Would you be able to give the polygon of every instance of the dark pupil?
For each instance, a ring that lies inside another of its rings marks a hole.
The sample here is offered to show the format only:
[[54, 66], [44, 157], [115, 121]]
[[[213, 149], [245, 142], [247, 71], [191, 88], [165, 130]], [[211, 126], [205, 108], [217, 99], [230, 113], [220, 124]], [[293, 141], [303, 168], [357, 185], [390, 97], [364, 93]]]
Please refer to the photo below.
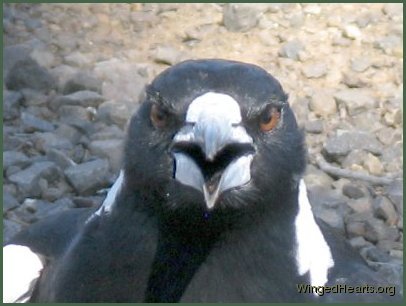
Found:
[[267, 107], [263, 113], [262, 112], [261, 118], [261, 122], [263, 123], [267, 123], [272, 119], [272, 115], [273, 115], [272, 109], [271, 107]]
[[164, 121], [165, 119], [165, 115], [166, 115], [164, 111], [163, 110], [158, 108], [156, 111], [155, 115], [156, 119], [156, 120], [160, 121]]

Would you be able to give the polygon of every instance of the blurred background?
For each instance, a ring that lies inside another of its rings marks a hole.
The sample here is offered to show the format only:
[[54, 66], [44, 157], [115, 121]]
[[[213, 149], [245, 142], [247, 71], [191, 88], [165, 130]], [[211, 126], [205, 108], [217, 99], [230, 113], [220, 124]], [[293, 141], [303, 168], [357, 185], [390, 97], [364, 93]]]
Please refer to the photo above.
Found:
[[159, 72], [185, 59], [218, 58], [237, 60], [257, 64], [271, 73], [282, 83], [301, 127], [305, 130], [309, 153], [309, 164], [305, 178], [315, 214], [347, 237], [371, 266], [387, 277], [389, 284], [402, 284], [403, 273], [403, 4], [271, 4], [3, 4], [3, 192], [4, 242], [27, 225], [56, 212], [79, 207], [97, 206], [103, 201], [106, 189], [112, 184], [120, 168], [121, 152], [127, 121], [138, 106], [145, 87]]

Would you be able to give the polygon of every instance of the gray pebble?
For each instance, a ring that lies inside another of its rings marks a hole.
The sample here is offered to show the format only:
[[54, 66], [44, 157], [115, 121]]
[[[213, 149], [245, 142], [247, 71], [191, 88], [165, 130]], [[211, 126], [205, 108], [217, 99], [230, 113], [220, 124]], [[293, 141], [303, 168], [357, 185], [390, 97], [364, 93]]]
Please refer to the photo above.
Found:
[[74, 166], [68, 168], [64, 171], [66, 176], [70, 183], [80, 195], [90, 195], [100, 188], [107, 187], [108, 182], [109, 166], [108, 162], [106, 160], [98, 159], [91, 161], [87, 162]]

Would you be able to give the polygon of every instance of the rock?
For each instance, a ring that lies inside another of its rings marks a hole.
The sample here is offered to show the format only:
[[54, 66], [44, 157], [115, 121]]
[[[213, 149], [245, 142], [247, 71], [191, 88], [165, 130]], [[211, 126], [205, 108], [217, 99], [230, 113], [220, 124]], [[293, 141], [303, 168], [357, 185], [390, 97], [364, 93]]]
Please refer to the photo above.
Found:
[[45, 105], [48, 101], [48, 96], [42, 93], [35, 90], [29, 89], [24, 89], [20, 91], [22, 92], [24, 99], [24, 105], [29, 107], [30, 106], [38, 106]]
[[[309, 164], [306, 169], [306, 174], [305, 172], [304, 178], [306, 185], [309, 190], [313, 190], [316, 187], [320, 187], [329, 188], [333, 180], [329, 175], [310, 164]], [[318, 193], [318, 190], [314, 190], [314, 192]]]
[[20, 192], [24, 194], [29, 197], [39, 197], [41, 192], [40, 187], [40, 179], [43, 178], [50, 181], [55, 180], [59, 177], [59, 173], [57, 168], [55, 164], [52, 162], [43, 161], [45, 162], [38, 162], [23, 170], [10, 176], [9, 180], [17, 185]]
[[83, 68], [91, 65], [93, 61], [91, 54], [85, 54], [81, 52], [77, 51], [75, 51], [65, 56], [64, 61], [66, 62], [65, 63], [71, 66]]
[[403, 4], [401, 3], [385, 3], [383, 8], [383, 12], [387, 15], [391, 17], [398, 16], [403, 16]]
[[260, 16], [265, 12], [267, 8], [267, 4], [245, 4], [241, 3], [235, 4], [228, 3], [223, 6], [223, 22], [227, 30], [234, 32], [245, 32], [255, 27], [258, 23]]
[[23, 227], [21, 224], [11, 220], [3, 219], [3, 245], [8, 244], [15, 235], [23, 229]]
[[345, 71], [342, 75], [342, 83], [346, 85], [347, 87], [352, 88], [360, 88], [367, 87], [367, 82], [359, 75], [351, 73], [345, 73]]
[[360, 29], [355, 25], [350, 24], [350, 25], [345, 26], [343, 32], [344, 37], [351, 39], [360, 39], [362, 35], [362, 33]]
[[54, 132], [56, 135], [66, 139], [74, 145], [78, 144], [79, 141], [83, 135], [83, 133], [79, 131], [79, 129], [64, 123], [59, 123], [58, 127]]
[[310, 110], [311, 110], [317, 115], [323, 117], [327, 117], [329, 116], [337, 113], [337, 109], [336, 102], [332, 95], [329, 92], [321, 90], [317, 91], [313, 94], [309, 103]]
[[384, 122], [387, 126], [391, 127], [395, 127], [401, 125], [403, 119], [402, 118], [402, 111], [399, 109], [393, 109], [391, 110], [386, 112], [384, 116]]
[[50, 161], [54, 162], [57, 166], [63, 170], [69, 167], [74, 166], [77, 164], [72, 160], [62, 151], [55, 149], [49, 149], [46, 155], [49, 161]]
[[401, 37], [396, 35], [388, 35], [378, 39], [374, 42], [374, 47], [383, 51], [384, 51], [385, 54], [392, 55], [396, 49], [397, 48], [401, 48], [402, 46], [403, 41]]
[[124, 140], [126, 136], [126, 133], [121, 129], [115, 125], [111, 125], [107, 126], [101, 123], [96, 123], [94, 126], [97, 132], [92, 134], [91, 139], [92, 141], [97, 140], [106, 140], [117, 139]]
[[385, 188], [385, 192], [387, 196], [395, 206], [397, 211], [400, 215], [403, 215], [403, 181], [402, 179], [398, 179], [393, 181], [390, 185]]
[[109, 166], [108, 161], [100, 159], [95, 160], [84, 163], [74, 166], [68, 168], [64, 171], [67, 178], [70, 183], [80, 195], [89, 195], [95, 192], [96, 190], [107, 186], [108, 182]]
[[185, 59], [185, 55], [176, 48], [175, 47], [160, 45], [162, 46], [158, 46], [151, 51], [154, 61], [157, 63], [169, 65], [173, 65], [180, 62], [184, 57]]
[[374, 175], [382, 175], [383, 171], [383, 166], [378, 157], [370, 153], [368, 153], [366, 159], [365, 161], [364, 159], [364, 166], [368, 172]]
[[304, 50], [304, 45], [298, 40], [293, 40], [284, 44], [281, 48], [278, 53], [280, 57], [283, 57], [287, 58], [298, 61], [300, 53]]
[[61, 137], [54, 133], [50, 132], [38, 133], [38, 132], [34, 134], [34, 145], [37, 150], [44, 153], [51, 149], [68, 150], [72, 149], [73, 145], [72, 144], [68, 139]]
[[122, 165], [123, 140], [119, 139], [112, 139], [108, 140], [97, 140], [90, 143], [89, 149], [91, 154], [103, 158], [108, 158], [112, 172], [117, 172], [121, 169]]
[[22, 103], [23, 99], [23, 97], [21, 93], [13, 91], [3, 90], [3, 119], [6, 120], [12, 120], [18, 118], [20, 115], [20, 107]]
[[107, 124], [115, 124], [123, 128], [125, 126], [131, 115], [136, 109], [136, 105], [129, 103], [125, 101], [106, 101], [100, 105], [97, 111], [97, 116], [96, 114], [97, 119]]
[[357, 185], [358, 184], [351, 183], [347, 183], [343, 186], [342, 190], [343, 194], [351, 199], [358, 199], [362, 198], [366, 196], [366, 194], [362, 187]]
[[374, 246], [369, 246], [367, 247], [362, 249], [361, 251], [361, 255], [368, 260], [370, 260], [376, 262], [383, 262], [385, 263], [390, 261], [390, 257], [389, 254], [388, 254], [382, 250]]
[[391, 202], [387, 197], [379, 196], [374, 200], [374, 215], [378, 218], [379, 218], [385, 221], [390, 226], [397, 224], [398, 218], [398, 214], [395, 209], [393, 204]]
[[399, 233], [397, 229], [393, 227], [390, 227], [386, 226], [382, 220], [371, 218], [371, 219], [365, 221], [365, 229], [366, 231], [364, 237], [367, 240], [373, 243], [375, 243], [379, 241], [380, 240], [390, 240], [395, 241], [399, 238]]
[[53, 203], [46, 201], [35, 199], [27, 198], [24, 202], [19, 209], [22, 214], [25, 222], [30, 223], [38, 222], [37, 221], [48, 217], [52, 215], [60, 213], [74, 207], [73, 202], [69, 199], [64, 198], [57, 201]]
[[313, 64], [308, 64], [303, 67], [302, 71], [304, 75], [308, 78], [320, 78], [326, 75], [327, 73], [327, 67], [325, 63], [315, 63]]
[[103, 82], [102, 89], [102, 93], [106, 100], [125, 101], [132, 101], [135, 105], [139, 100], [144, 91], [144, 88], [147, 82], [148, 66], [135, 64], [124, 60], [120, 60], [116, 58], [109, 59], [111, 60], [96, 63], [94, 73], [95, 77]]
[[63, 105], [58, 110], [60, 121], [65, 124], [75, 127], [82, 131], [86, 131], [91, 121], [91, 113], [84, 107], [77, 105]]
[[404, 170], [403, 169], [403, 142], [399, 141], [384, 149], [382, 153], [382, 158], [381, 156], [382, 161], [385, 165], [386, 171], [393, 173], [399, 173]]
[[3, 76], [4, 80], [6, 79], [10, 70], [17, 62], [25, 60], [30, 57], [29, 56], [30, 52], [32, 51], [32, 47], [26, 44], [9, 45], [8, 47], [5, 43], [5, 45], [3, 49]]
[[379, 248], [387, 252], [388, 252], [391, 250], [403, 250], [403, 243], [390, 240], [381, 240], [375, 245]]
[[55, 110], [62, 106], [70, 106], [93, 107], [98, 107], [105, 99], [99, 93], [87, 90], [82, 90], [68, 95], [56, 97], [51, 103], [51, 105]]
[[3, 154], [3, 170], [7, 170], [9, 167], [16, 166], [23, 168], [27, 167], [30, 163], [30, 161], [28, 157], [23, 153], [16, 151], [4, 151]]
[[367, 152], [363, 150], [356, 149], [351, 151], [350, 151], [346, 157], [342, 160], [341, 165], [345, 168], [351, 169], [355, 166], [357, 166], [362, 167], [363, 163], [366, 158], [367, 154]]
[[324, 149], [327, 156], [334, 159], [338, 157], [347, 155], [349, 153], [354, 150], [365, 150], [372, 153], [376, 154], [380, 154], [382, 151], [382, 146], [376, 138], [372, 133], [362, 132], [354, 132], [346, 130], [335, 134], [335, 136], [328, 138], [324, 146]]
[[10, 70], [6, 79], [6, 85], [8, 89], [15, 90], [20, 90], [25, 88], [29, 88], [37, 90], [41, 92], [47, 93], [56, 87], [56, 83], [55, 80], [49, 72], [44, 68], [38, 65], [38, 63], [31, 59], [26, 59], [16, 63]]
[[349, 199], [347, 202], [347, 204], [354, 212], [359, 213], [367, 213], [372, 211], [372, 204], [368, 198], [361, 198], [357, 199]]
[[365, 223], [356, 221], [354, 222], [346, 223], [345, 227], [346, 233], [346, 235], [350, 238], [356, 237], [360, 236], [365, 237], [366, 233], [366, 228]]
[[80, 91], [88, 91], [95, 92], [100, 94], [102, 91], [102, 82], [96, 78], [86, 73], [80, 72], [75, 74], [74, 74], [66, 83], [63, 88], [63, 94], [67, 95]]
[[350, 245], [356, 249], [358, 249], [358, 250], [363, 248], [372, 246], [372, 244], [364, 239], [362, 236], [356, 236], [358, 237], [354, 237], [349, 240]]
[[322, 209], [316, 212], [315, 216], [325, 222], [334, 229], [343, 234], [345, 232], [345, 228], [344, 223], [342, 217], [336, 210], [332, 209]]
[[316, 119], [318, 120], [307, 121], [305, 124], [305, 129], [307, 133], [314, 134], [318, 134], [322, 133], [324, 129], [323, 122], [324, 121], [320, 120]]
[[54, 130], [54, 125], [49, 122], [42, 119], [38, 118], [31, 114], [24, 111], [21, 115], [21, 121], [24, 132], [31, 133], [38, 131], [43, 132], [50, 132]]
[[9, 192], [3, 190], [3, 215], [8, 211], [14, 209], [20, 205], [17, 199]]
[[348, 111], [349, 115], [354, 115], [367, 110], [371, 109], [375, 107], [375, 100], [370, 96], [369, 92], [361, 89], [352, 88], [354, 89], [345, 89], [338, 92], [334, 94], [334, 98], [336, 99], [337, 103], [341, 103], [345, 105]]
[[371, 65], [371, 64], [370, 60], [366, 57], [356, 57], [358, 58], [353, 58], [351, 61], [351, 69], [356, 72], [363, 72], [368, 69]]
[[50, 68], [54, 67], [57, 63], [57, 59], [54, 54], [54, 53], [50, 51], [43, 47], [41, 48], [36, 48], [30, 53], [30, 57], [36, 61], [39, 65], [46, 68]]
[[85, 197], [74, 197], [73, 200], [74, 203], [77, 208], [78, 208], [99, 207], [103, 202], [105, 198], [105, 196], [90, 196]]
[[63, 91], [63, 89], [66, 83], [76, 74], [80, 73], [80, 69], [79, 68], [66, 65], [59, 65], [54, 68], [50, 69], [50, 72], [57, 81], [57, 86], [60, 91]]

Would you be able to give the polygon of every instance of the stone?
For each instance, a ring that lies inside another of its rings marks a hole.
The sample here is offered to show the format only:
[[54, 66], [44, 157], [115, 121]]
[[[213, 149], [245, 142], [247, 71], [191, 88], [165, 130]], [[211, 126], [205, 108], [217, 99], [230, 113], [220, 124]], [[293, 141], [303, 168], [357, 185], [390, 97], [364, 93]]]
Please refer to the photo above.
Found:
[[371, 65], [371, 64], [370, 60], [366, 57], [356, 57], [358, 58], [353, 58], [351, 61], [351, 69], [356, 72], [363, 72], [368, 69]]
[[31, 163], [29, 159], [24, 153], [16, 151], [4, 151], [3, 154], [3, 170], [7, 170], [9, 167], [16, 166], [24, 168], [28, 166]]
[[367, 152], [363, 150], [356, 149], [351, 151], [350, 151], [346, 157], [342, 160], [341, 165], [345, 168], [351, 169], [355, 165], [361, 167], [361, 166], [366, 158], [367, 154]]
[[400, 242], [389, 240], [381, 240], [375, 245], [379, 248], [387, 252], [388, 252], [391, 250], [403, 250], [403, 243], [402, 241]]
[[96, 63], [94, 70], [94, 76], [98, 79], [102, 81], [102, 94], [105, 100], [124, 101], [134, 101], [132, 102], [135, 106], [144, 92], [145, 85], [147, 84], [147, 77], [149, 74], [149, 66], [136, 64], [125, 60], [120, 60], [116, 58], [113, 58], [106, 61]]
[[17, 185], [20, 192], [24, 193], [27, 197], [35, 197], [40, 196], [41, 191], [40, 188], [40, 179], [43, 178], [50, 181], [55, 180], [59, 177], [59, 173], [56, 165], [52, 162], [45, 161], [43, 162], [38, 162], [25, 169], [10, 176], [9, 180]]
[[320, 209], [322, 210], [318, 210], [315, 214], [316, 217], [322, 220], [334, 229], [343, 234], [344, 234], [345, 230], [344, 222], [343, 221], [342, 217], [336, 210], [332, 209]]
[[119, 139], [110, 139], [108, 140], [96, 140], [91, 142], [89, 146], [90, 153], [97, 156], [102, 158], [106, 158], [109, 160], [110, 168], [113, 172], [118, 172], [122, 167], [123, 140]]
[[102, 91], [102, 82], [98, 79], [89, 74], [81, 72], [74, 74], [66, 83], [63, 88], [63, 94], [67, 95], [73, 93], [80, 91], [88, 91], [95, 92], [100, 94]]
[[398, 214], [396, 211], [394, 206], [388, 198], [383, 196], [378, 196], [374, 201], [374, 214], [376, 217], [381, 219], [385, 221], [390, 226], [396, 225], [399, 218], [398, 219]]
[[83, 134], [79, 129], [67, 124], [60, 122], [56, 130], [53, 132], [58, 136], [59, 136], [68, 140], [73, 144], [76, 145], [79, 141], [83, 135]]
[[99, 207], [103, 202], [105, 198], [105, 196], [88, 196], [84, 197], [75, 197], [72, 199], [74, 203], [77, 208], [78, 208]]
[[21, 224], [11, 220], [5, 219], [3, 219], [3, 245], [8, 244], [15, 235], [23, 229], [23, 227]]
[[364, 189], [360, 186], [356, 184], [352, 183], [346, 183], [342, 188], [342, 190], [343, 194], [351, 199], [357, 199], [365, 197], [367, 195]]
[[400, 125], [401, 125], [403, 119], [402, 116], [402, 111], [399, 109], [392, 109], [389, 111], [385, 112], [384, 117], [384, 122], [387, 126], [392, 127], [396, 127]]
[[83, 68], [89, 66], [90, 66], [93, 61], [91, 54], [85, 54], [81, 52], [77, 51], [75, 51], [65, 56], [66, 57], [64, 59], [65, 63], [71, 66]]
[[349, 238], [357, 237], [360, 236], [365, 237], [366, 233], [366, 228], [365, 223], [361, 222], [349, 222], [351, 223], [346, 223], [345, 230], [346, 228], [346, 233]]
[[46, 154], [48, 160], [54, 162], [59, 168], [63, 170], [69, 167], [77, 165], [76, 164], [76, 163], [66, 155], [63, 151], [51, 148]]
[[73, 146], [73, 145], [69, 140], [51, 132], [46, 132], [42, 133], [36, 132], [38, 133], [34, 133], [34, 147], [39, 151], [43, 153], [45, 153], [49, 150], [53, 148], [54, 149], [65, 150], [71, 150]]
[[379, 158], [374, 155], [370, 153], [368, 153], [366, 157], [366, 160], [364, 160], [364, 166], [367, 171], [368, 169], [368, 172], [374, 175], [382, 175], [384, 169], [382, 164]]
[[319, 134], [323, 132], [324, 128], [323, 121], [318, 119], [314, 120], [308, 121], [305, 123], [305, 130], [307, 133], [314, 134]]
[[23, 129], [24, 132], [31, 133], [38, 131], [43, 132], [50, 132], [54, 130], [55, 129], [53, 124], [45, 120], [38, 118], [35, 116], [27, 112], [23, 112], [22, 114], [21, 112], [21, 121]]
[[358, 236], [350, 239], [349, 240], [350, 245], [356, 249], [358, 249], [358, 250], [363, 248], [372, 246], [372, 242], [371, 244], [370, 242], [365, 240], [362, 236]]
[[78, 91], [71, 94], [66, 95], [57, 97], [51, 102], [51, 106], [55, 109], [57, 109], [62, 106], [70, 106], [93, 107], [97, 107], [104, 101], [104, 97], [99, 94], [99, 93], [87, 90], [81, 90], [83, 91]]
[[390, 227], [386, 225], [385, 224], [382, 220], [371, 218], [371, 219], [365, 221], [365, 227], [366, 231], [364, 237], [367, 240], [373, 243], [377, 243], [379, 240], [383, 240], [385, 239], [395, 241], [399, 238], [399, 234], [398, 230], [394, 227]]
[[392, 55], [395, 49], [401, 47], [403, 42], [402, 37], [401, 37], [397, 35], [388, 35], [378, 39], [374, 42], [374, 47], [383, 51], [384, 51], [385, 54]]
[[11, 193], [4, 190], [3, 191], [3, 215], [8, 211], [14, 209], [20, 205], [18, 201]]
[[257, 25], [259, 20], [261, 16], [267, 9], [267, 4], [252, 4], [254, 3], [246, 4], [241, 3], [235, 4], [228, 3], [223, 6], [223, 23], [227, 30], [234, 32], [245, 32], [253, 28]]
[[302, 71], [305, 77], [306, 76], [308, 78], [320, 78], [326, 75], [327, 73], [327, 67], [325, 63], [314, 63], [310, 64], [306, 64], [303, 68]]
[[362, 33], [358, 26], [352, 24], [348, 24], [350, 25], [345, 26], [343, 30], [343, 33], [344, 37], [355, 40], [356, 39], [360, 39], [362, 35]]
[[171, 46], [160, 45], [155, 48], [151, 51], [154, 61], [161, 64], [172, 65], [173, 65], [180, 62], [186, 56], [176, 48]]
[[389, 186], [385, 187], [385, 193], [390, 200], [395, 206], [397, 211], [400, 215], [403, 215], [403, 179], [395, 179]]
[[123, 101], [107, 101], [103, 103], [98, 107], [96, 118], [101, 121], [107, 124], [115, 124], [123, 128], [126, 124], [130, 118], [131, 114], [135, 111], [136, 105], [131, 105], [130, 103]]
[[56, 87], [56, 81], [48, 71], [44, 67], [39, 66], [37, 62], [29, 58], [24, 60], [17, 62], [10, 70], [7, 76], [6, 81], [6, 85], [8, 89], [15, 90], [20, 90], [25, 88], [29, 88], [37, 90], [41, 92], [47, 93]]
[[[329, 175], [314, 166], [310, 164], [309, 164], [306, 169], [305, 175], [304, 176], [304, 180], [308, 189], [310, 190], [314, 188], [315, 186], [323, 188], [329, 188], [333, 180]], [[315, 193], [319, 192], [318, 188], [317, 190], [314, 190]]]
[[403, 16], [403, 4], [401, 3], [385, 3], [383, 8], [383, 12], [387, 15], [391, 17], [398, 16]]
[[376, 262], [383, 262], [385, 263], [390, 261], [390, 256], [384, 251], [374, 246], [369, 246], [361, 250], [361, 255], [368, 260], [370, 260]]
[[367, 110], [371, 109], [375, 107], [375, 100], [371, 96], [369, 91], [364, 90], [356, 88], [347, 89], [341, 90], [337, 92], [333, 95], [337, 103], [341, 103], [344, 104], [348, 111], [349, 115], [354, 115]]
[[23, 95], [24, 99], [24, 105], [29, 107], [30, 106], [41, 106], [45, 105], [48, 101], [48, 96], [43, 93], [30, 89], [26, 88], [28, 89], [22, 89], [21, 91]]
[[89, 111], [84, 107], [77, 105], [62, 105], [58, 111], [60, 122], [71, 126], [77, 128], [81, 131], [86, 131], [88, 126], [91, 121], [91, 115]]
[[64, 170], [65, 175], [70, 183], [74, 188], [78, 194], [83, 195], [89, 195], [93, 194], [96, 190], [107, 186], [108, 182], [109, 166], [107, 160], [99, 159], [95, 159], [97, 160], [90, 161], [74, 166], [68, 168]]
[[317, 115], [323, 117], [327, 117], [337, 113], [337, 107], [336, 102], [332, 95], [329, 92], [321, 90], [320, 91], [316, 91], [312, 96], [309, 103], [310, 110], [314, 112]]
[[30, 57], [36, 61], [39, 65], [46, 68], [50, 68], [54, 67], [57, 63], [57, 59], [53, 52], [50, 51], [43, 47], [41, 48], [36, 48], [30, 53]]
[[354, 150], [364, 150], [376, 154], [380, 154], [382, 151], [382, 146], [373, 133], [361, 132], [344, 130], [344, 131], [336, 133], [336, 135], [327, 139], [326, 143], [324, 145], [324, 149], [326, 154], [333, 159], [338, 157], [347, 155], [349, 153]]
[[347, 202], [347, 204], [354, 212], [359, 213], [367, 213], [372, 211], [372, 205], [371, 201], [367, 198], [360, 198], [358, 199], [349, 199]]
[[300, 58], [300, 52], [304, 51], [304, 46], [301, 41], [297, 40], [293, 40], [284, 44], [281, 48], [278, 53], [280, 57], [283, 57], [298, 61]]
[[32, 47], [27, 44], [21, 44], [11, 45], [7, 46], [6, 43], [3, 49], [3, 76], [4, 80], [6, 79], [11, 68], [18, 62], [26, 59], [29, 58], [29, 55], [32, 50]]
[[18, 92], [6, 90], [3, 90], [3, 119], [6, 120], [12, 120], [18, 118], [20, 115], [20, 108], [22, 104], [23, 98], [22, 94]]

